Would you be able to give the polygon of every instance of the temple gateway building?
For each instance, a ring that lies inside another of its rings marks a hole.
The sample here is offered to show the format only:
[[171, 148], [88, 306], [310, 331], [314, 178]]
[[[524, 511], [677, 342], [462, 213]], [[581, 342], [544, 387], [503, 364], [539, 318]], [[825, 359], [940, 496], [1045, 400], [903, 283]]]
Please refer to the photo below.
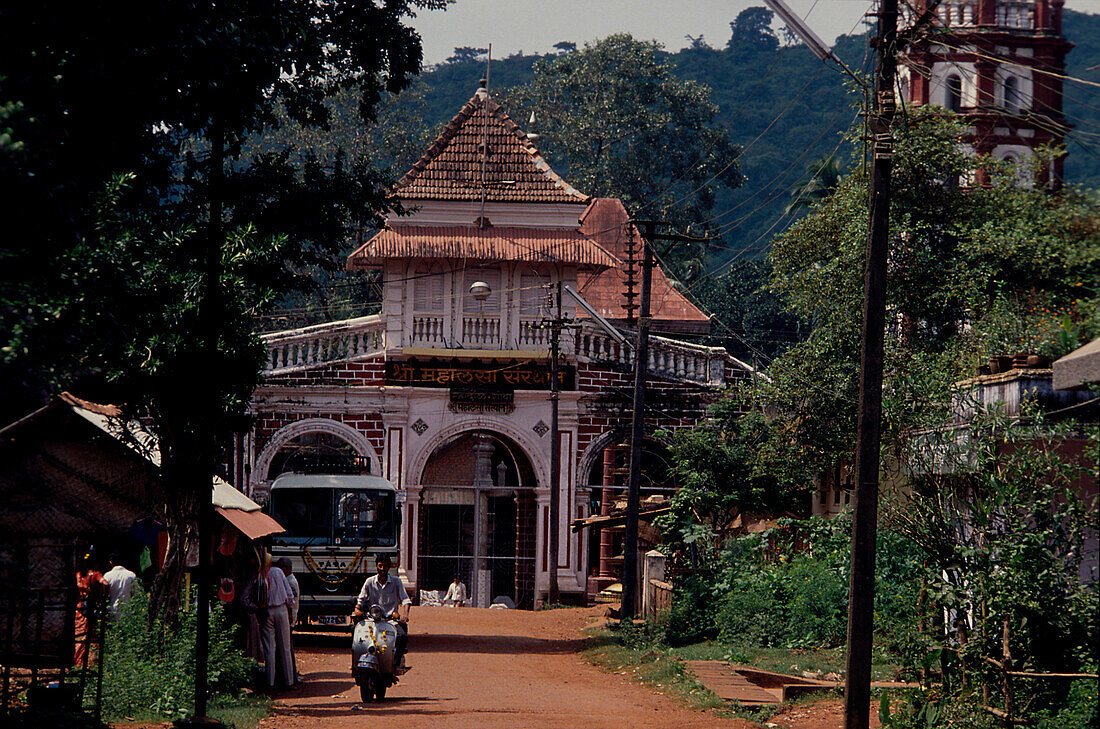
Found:
[[[540, 155], [533, 135], [525, 135], [483, 88], [474, 95], [393, 191], [411, 215], [390, 217], [382, 231], [361, 238], [346, 264], [351, 271], [381, 271], [383, 298], [381, 314], [267, 334], [267, 373], [252, 402], [255, 425], [237, 444], [233, 469], [244, 492], [263, 503], [274, 480], [285, 472], [332, 469], [333, 458], [394, 483], [403, 506], [398, 562], [410, 587], [420, 590], [444, 590], [456, 573], [468, 584], [475, 606], [506, 596], [519, 607], [533, 607], [555, 578], [563, 595], [580, 601], [616, 579], [622, 547], [611, 532], [571, 531], [571, 521], [610, 511], [624, 492], [634, 349], [618, 343], [567, 296], [560, 311], [576, 325], [563, 331], [560, 380], [560, 484], [551, 484], [550, 319], [558, 315], [557, 283], [573, 287], [603, 316], [626, 331], [634, 327], [640, 293], [641, 238], [619, 200], [590, 198], [561, 179]], [[643, 495], [669, 494], [674, 487], [664, 475], [664, 446], [652, 433], [695, 425], [722, 388], [748, 376], [749, 368], [722, 350], [679, 341], [674, 337], [707, 333], [710, 321], [654, 268], [652, 289], [653, 331], [647, 365], [650, 383]], [[560, 521], [549, 523], [551, 488], [559, 491]], [[549, 529], [559, 530], [559, 554], [548, 554]]]

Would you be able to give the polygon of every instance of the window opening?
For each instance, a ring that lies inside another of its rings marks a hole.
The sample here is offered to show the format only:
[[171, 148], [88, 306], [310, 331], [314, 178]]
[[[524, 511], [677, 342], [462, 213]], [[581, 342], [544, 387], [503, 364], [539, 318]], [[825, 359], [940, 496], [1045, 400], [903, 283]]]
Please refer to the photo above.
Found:
[[946, 78], [946, 107], [953, 112], [960, 112], [962, 109], [962, 80], [960, 76], [956, 74], [952, 74]]
[[1014, 76], [1009, 76], [1005, 79], [1003, 87], [1004, 107], [1009, 113], [1016, 113], [1020, 111], [1022, 107], [1022, 101], [1020, 92], [1018, 79]]
[[419, 312], [442, 312], [444, 307], [444, 276], [438, 267], [432, 267], [425, 265], [416, 270], [413, 286], [413, 310]]

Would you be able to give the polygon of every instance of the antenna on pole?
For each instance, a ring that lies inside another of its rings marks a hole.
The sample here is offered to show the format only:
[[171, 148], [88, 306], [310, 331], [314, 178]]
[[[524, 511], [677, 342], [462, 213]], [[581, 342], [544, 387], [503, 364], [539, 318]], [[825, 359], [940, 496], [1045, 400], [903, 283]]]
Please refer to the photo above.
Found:
[[488, 227], [488, 221], [485, 216], [485, 208], [487, 196], [487, 163], [490, 150], [488, 143], [489, 136], [488, 127], [488, 120], [490, 96], [489, 90], [491, 67], [491, 43], [487, 46], [486, 71], [485, 76], [482, 80], [478, 94], [481, 99], [482, 109], [482, 130], [480, 180], [480, 209], [478, 218], [476, 222], [478, 228], [483, 229]]

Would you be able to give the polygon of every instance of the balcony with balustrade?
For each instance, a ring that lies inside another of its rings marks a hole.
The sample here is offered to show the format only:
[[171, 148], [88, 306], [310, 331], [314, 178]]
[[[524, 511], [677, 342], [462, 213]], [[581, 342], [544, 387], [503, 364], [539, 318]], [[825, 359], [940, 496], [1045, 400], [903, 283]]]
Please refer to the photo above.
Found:
[[[267, 350], [263, 374], [269, 376], [286, 375], [317, 367], [355, 361], [385, 354], [401, 345], [388, 342], [383, 316], [375, 315], [263, 335], [262, 340]], [[726, 385], [726, 365], [733, 361], [723, 348], [708, 347], [655, 336], [650, 339], [648, 370], [652, 376], [710, 386]], [[585, 322], [575, 331], [566, 330], [562, 339], [562, 354], [569, 359], [622, 370], [634, 368], [635, 350], [628, 344], [621, 344], [591, 322]], [[502, 348], [499, 318], [463, 316], [461, 342], [469, 349], [499, 349], [504, 357], [520, 348], [543, 352], [549, 349], [549, 329], [538, 325], [542, 320], [519, 320], [518, 325], [518, 340], [506, 349]], [[439, 317], [422, 317], [415, 320], [413, 330], [408, 333], [406, 349], [415, 344], [429, 346], [447, 343], [443, 325]], [[747, 371], [747, 365], [735, 363]]]
[[[951, 29], [989, 28], [1004, 31], [1033, 31], [1056, 30], [1054, 15], [1057, 11], [1048, 0], [943, 0], [935, 10], [940, 26]], [[926, 1], [902, 7], [903, 22], [910, 23], [930, 4]]]

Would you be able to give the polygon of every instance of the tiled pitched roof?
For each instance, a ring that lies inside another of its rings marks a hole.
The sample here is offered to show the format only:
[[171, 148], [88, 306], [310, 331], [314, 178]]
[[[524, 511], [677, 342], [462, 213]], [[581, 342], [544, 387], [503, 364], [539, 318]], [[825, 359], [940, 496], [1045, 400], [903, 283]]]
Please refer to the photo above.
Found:
[[492, 227], [485, 229], [469, 226], [422, 226], [402, 225], [383, 229], [358, 248], [347, 260], [348, 270], [376, 267], [387, 259], [468, 259], [488, 261], [515, 261], [568, 263], [592, 270], [618, 266], [622, 263], [596, 242], [575, 229], [559, 229]]
[[[640, 232], [633, 225], [626, 210], [618, 199], [602, 198], [593, 200], [581, 218], [581, 233], [596, 241], [623, 263], [618, 267], [579, 276], [580, 293], [606, 318], [619, 322], [625, 320], [626, 263], [631, 233], [638, 253], [635, 268], [635, 304], [641, 304], [641, 289]], [[654, 330], [675, 333], [704, 333], [710, 330], [710, 318], [672, 286], [659, 264], [653, 267], [651, 283], [651, 302], [652, 326]], [[578, 316], [584, 316], [583, 312], [578, 311]]]
[[[394, 187], [395, 196], [403, 200], [449, 200], [480, 201], [484, 190], [486, 202], [585, 203], [590, 199], [560, 178], [549, 166], [532, 143], [496, 102], [483, 90], [479, 90], [445, 128], [431, 148]], [[482, 144], [488, 139], [488, 155], [483, 161]]]

